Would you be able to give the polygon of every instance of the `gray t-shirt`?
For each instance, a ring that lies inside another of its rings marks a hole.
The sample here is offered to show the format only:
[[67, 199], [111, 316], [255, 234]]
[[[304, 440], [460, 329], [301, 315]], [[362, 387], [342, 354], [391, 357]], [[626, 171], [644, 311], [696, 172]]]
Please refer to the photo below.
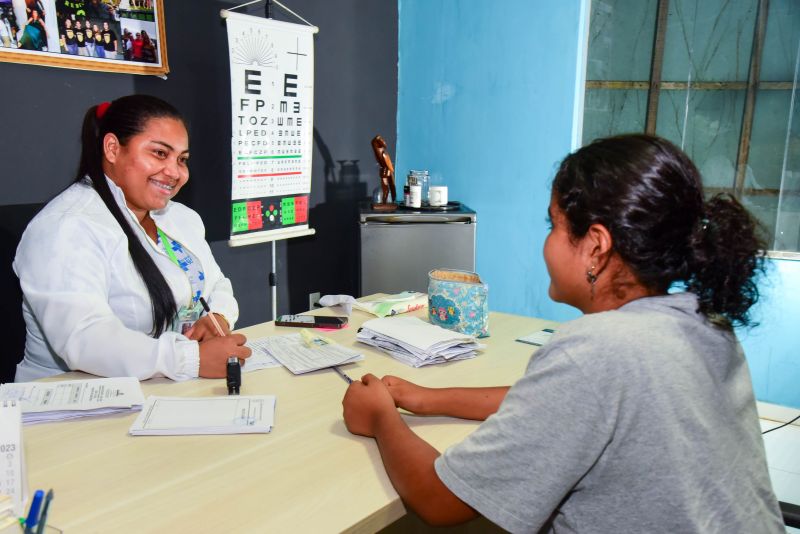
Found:
[[524, 376], [510, 390], [500, 408], [464, 441], [448, 449], [434, 464], [439, 477], [460, 498], [489, 519], [511, 532], [535, 532], [544, 527], [557, 532], [692, 532], [759, 533], [784, 532], [782, 518], [770, 483], [749, 372], [741, 348], [734, 335], [713, 326], [698, 312], [694, 294], [677, 294], [639, 299], [613, 311], [587, 315], [566, 325], [533, 357]]

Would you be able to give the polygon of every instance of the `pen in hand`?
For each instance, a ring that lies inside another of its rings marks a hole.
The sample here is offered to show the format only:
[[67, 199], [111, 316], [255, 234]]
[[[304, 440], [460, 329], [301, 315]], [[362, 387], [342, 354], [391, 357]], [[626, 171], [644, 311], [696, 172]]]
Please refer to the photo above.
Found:
[[204, 298], [200, 296], [199, 301], [200, 303], [215, 327], [219, 336], [224, 337], [225, 335], [219, 323], [211, 311], [210, 308]]
[[350, 384], [354, 381], [337, 366], [332, 366], [333, 369], [349, 384]]

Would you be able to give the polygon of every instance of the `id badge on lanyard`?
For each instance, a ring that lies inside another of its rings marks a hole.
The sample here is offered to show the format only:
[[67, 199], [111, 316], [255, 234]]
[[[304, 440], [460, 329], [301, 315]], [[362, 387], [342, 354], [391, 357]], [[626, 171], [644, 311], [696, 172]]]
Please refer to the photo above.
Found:
[[202, 305], [198, 302], [193, 304], [192, 306], [181, 306], [173, 322], [171, 330], [183, 334], [185, 334], [187, 330], [193, 326], [196, 321], [200, 318], [203, 311]]

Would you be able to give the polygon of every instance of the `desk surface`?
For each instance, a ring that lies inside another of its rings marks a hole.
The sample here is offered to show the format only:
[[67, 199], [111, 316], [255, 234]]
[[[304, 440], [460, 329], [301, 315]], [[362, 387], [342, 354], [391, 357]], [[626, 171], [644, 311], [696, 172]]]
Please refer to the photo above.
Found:
[[[270, 434], [221, 436], [158, 436], [130, 437], [127, 432], [136, 415], [120, 415], [23, 427], [29, 487], [55, 489], [49, 523], [68, 532], [375, 532], [405, 514], [405, 509], [387, 478], [374, 440], [350, 435], [343, 424], [341, 401], [346, 388], [346, 382], [331, 369], [294, 377], [283, 367], [243, 374], [242, 394], [273, 394], [277, 396], [275, 424]], [[353, 379], [366, 373], [398, 375], [428, 386], [482, 386], [511, 384], [521, 375], [535, 347], [514, 341], [517, 337], [554, 326], [553, 322], [492, 312], [486, 352], [474, 359], [413, 369], [370, 347], [353, 342], [358, 327], [372, 316], [354, 309], [348, 329], [326, 335], [343, 344], [357, 347], [365, 356], [365, 360], [342, 367]], [[467, 436], [478, 423], [439, 417], [409, 417], [405, 418], [417, 433], [441, 450]], [[225, 380], [201, 379], [178, 383], [165, 379], [152, 379], [141, 383], [145, 395], [206, 396], [226, 394]], [[267, 323], [241, 330], [249, 339], [297, 331]], [[86, 377], [81, 373], [69, 373], [58, 378], [71, 379]]]

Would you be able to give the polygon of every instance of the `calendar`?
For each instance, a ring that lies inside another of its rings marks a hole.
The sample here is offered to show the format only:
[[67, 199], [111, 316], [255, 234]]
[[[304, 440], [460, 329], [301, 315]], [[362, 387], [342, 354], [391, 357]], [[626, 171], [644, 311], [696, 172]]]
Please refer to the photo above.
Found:
[[227, 19], [231, 76], [232, 120], [232, 159], [231, 238], [295, 227], [308, 227], [308, 201], [311, 188], [311, 171], [313, 140], [314, 36], [316, 28], [229, 12]]
[[22, 419], [20, 403], [13, 400], [0, 401], [0, 494], [10, 496], [17, 516], [21, 516], [24, 510], [27, 487], [25, 476], [24, 458], [23, 454], [21, 425]]

